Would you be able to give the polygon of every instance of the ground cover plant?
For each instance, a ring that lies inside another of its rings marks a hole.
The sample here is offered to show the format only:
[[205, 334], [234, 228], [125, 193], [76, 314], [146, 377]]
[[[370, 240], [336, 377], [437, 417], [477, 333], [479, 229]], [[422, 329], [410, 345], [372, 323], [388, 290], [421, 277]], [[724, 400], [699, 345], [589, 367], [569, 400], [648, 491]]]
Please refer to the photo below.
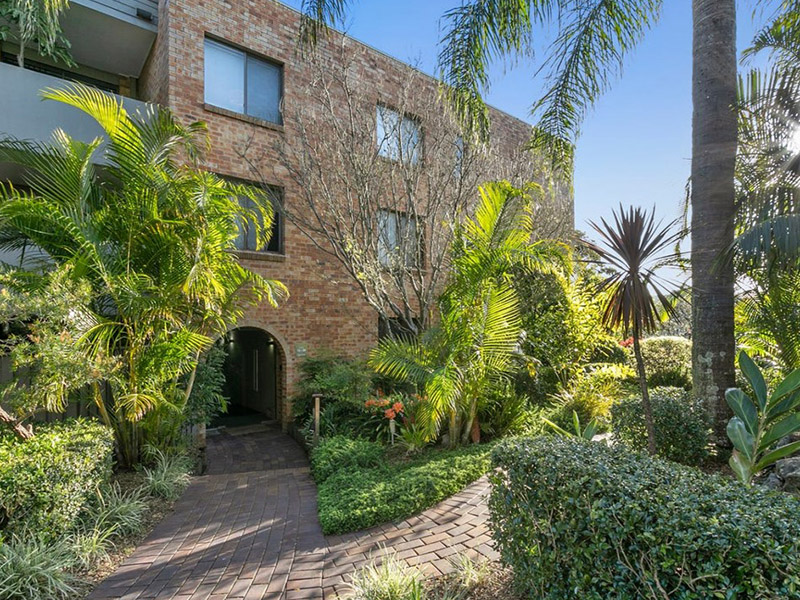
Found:
[[408, 517], [428, 508], [456, 493], [487, 472], [492, 444], [474, 445], [456, 449], [430, 448], [412, 457], [406, 457], [401, 451], [385, 448], [375, 442], [346, 440], [341, 438], [333, 438], [321, 442], [312, 452], [312, 470], [318, 486], [319, 519], [324, 533], [334, 534], [360, 530], [383, 523]]
[[769, 599], [800, 598], [800, 527], [795, 516], [800, 505], [794, 497], [761, 489], [746, 487], [731, 479], [624, 449], [570, 437], [553, 436], [510, 440], [500, 443], [493, 454], [493, 466], [500, 468], [491, 477], [493, 487], [490, 502], [492, 528], [504, 563], [512, 568], [518, 588], [529, 597], [559, 599], [572, 597], [591, 598], [658, 598], [671, 597], [687, 599], [728, 598]]

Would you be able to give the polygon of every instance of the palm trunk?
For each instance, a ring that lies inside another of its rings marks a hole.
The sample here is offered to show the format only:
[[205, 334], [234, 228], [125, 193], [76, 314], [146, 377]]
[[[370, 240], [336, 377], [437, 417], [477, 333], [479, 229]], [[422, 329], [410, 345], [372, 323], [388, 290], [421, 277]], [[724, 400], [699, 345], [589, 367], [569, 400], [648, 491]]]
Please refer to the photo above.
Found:
[[656, 451], [656, 435], [652, 407], [650, 401], [645, 368], [640, 346], [639, 333], [639, 328], [634, 326], [633, 339], [633, 345], [638, 377], [642, 396], [642, 404], [645, 420], [645, 425], [647, 433], [647, 441], [648, 451], [651, 455], [655, 455]]
[[733, 108], [736, 98], [737, 73], [736, 66], [736, 21], [735, 0], [693, 0], [693, 126], [691, 179], [692, 237], [692, 315], [694, 396], [705, 405], [713, 425], [717, 445], [729, 446], [725, 427], [731, 414], [724, 398], [725, 390], [735, 384], [734, 301], [734, 265], [723, 258], [733, 241], [735, 208], [734, 173], [737, 143], [737, 118]]

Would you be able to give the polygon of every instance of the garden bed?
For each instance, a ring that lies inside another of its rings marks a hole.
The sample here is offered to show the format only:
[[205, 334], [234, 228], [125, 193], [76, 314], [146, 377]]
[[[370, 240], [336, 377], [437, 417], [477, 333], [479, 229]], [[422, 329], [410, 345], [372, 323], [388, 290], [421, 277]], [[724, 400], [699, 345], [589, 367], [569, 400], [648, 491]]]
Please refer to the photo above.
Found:
[[490, 465], [490, 454], [493, 444], [474, 445], [455, 449], [429, 448], [411, 457], [405, 456], [402, 451], [383, 447], [377, 443], [340, 437], [334, 437], [321, 443], [312, 453], [312, 472], [318, 484], [319, 521], [325, 534], [337, 534], [360, 530], [384, 523], [404, 519], [420, 512], [457, 493], [486, 473]]

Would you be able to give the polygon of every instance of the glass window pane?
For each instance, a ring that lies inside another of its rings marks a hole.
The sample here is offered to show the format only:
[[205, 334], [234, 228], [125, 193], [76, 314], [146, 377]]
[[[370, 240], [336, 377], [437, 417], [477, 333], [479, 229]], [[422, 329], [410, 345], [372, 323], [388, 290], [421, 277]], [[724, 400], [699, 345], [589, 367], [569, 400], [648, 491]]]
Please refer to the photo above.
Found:
[[400, 129], [400, 142], [402, 146], [402, 155], [404, 161], [408, 161], [412, 164], [416, 164], [419, 158], [420, 142], [421, 139], [419, 123], [415, 120], [407, 117], [403, 117]]
[[247, 102], [246, 111], [249, 115], [280, 124], [282, 120], [280, 111], [282, 79], [282, 68], [278, 65], [251, 57], [247, 58]]
[[204, 74], [205, 80], [205, 102], [209, 104], [240, 113], [244, 113], [244, 83], [245, 53], [213, 41], [206, 39], [205, 44]]
[[377, 105], [377, 122], [376, 133], [379, 155], [394, 160], [398, 160], [400, 156], [400, 115], [395, 111], [383, 106]]

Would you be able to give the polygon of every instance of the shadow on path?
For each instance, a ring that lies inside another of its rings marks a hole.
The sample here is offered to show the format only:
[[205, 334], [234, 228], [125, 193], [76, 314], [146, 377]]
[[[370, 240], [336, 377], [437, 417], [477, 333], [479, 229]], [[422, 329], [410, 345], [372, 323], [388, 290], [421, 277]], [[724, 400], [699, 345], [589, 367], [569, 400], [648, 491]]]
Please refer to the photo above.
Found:
[[317, 516], [316, 488], [310, 476], [306, 454], [294, 440], [276, 428], [252, 427], [208, 437], [208, 473], [195, 479], [174, 508], [122, 565], [93, 591], [89, 600], [124, 599], [205, 600], [303, 598], [335, 598], [338, 593], [346, 593], [345, 577], [357, 567], [387, 550], [396, 552], [398, 557], [432, 574], [449, 572], [451, 556], [462, 553], [496, 560], [487, 527], [488, 482], [483, 478], [449, 499], [415, 517], [360, 532], [338, 536], [323, 537]]

